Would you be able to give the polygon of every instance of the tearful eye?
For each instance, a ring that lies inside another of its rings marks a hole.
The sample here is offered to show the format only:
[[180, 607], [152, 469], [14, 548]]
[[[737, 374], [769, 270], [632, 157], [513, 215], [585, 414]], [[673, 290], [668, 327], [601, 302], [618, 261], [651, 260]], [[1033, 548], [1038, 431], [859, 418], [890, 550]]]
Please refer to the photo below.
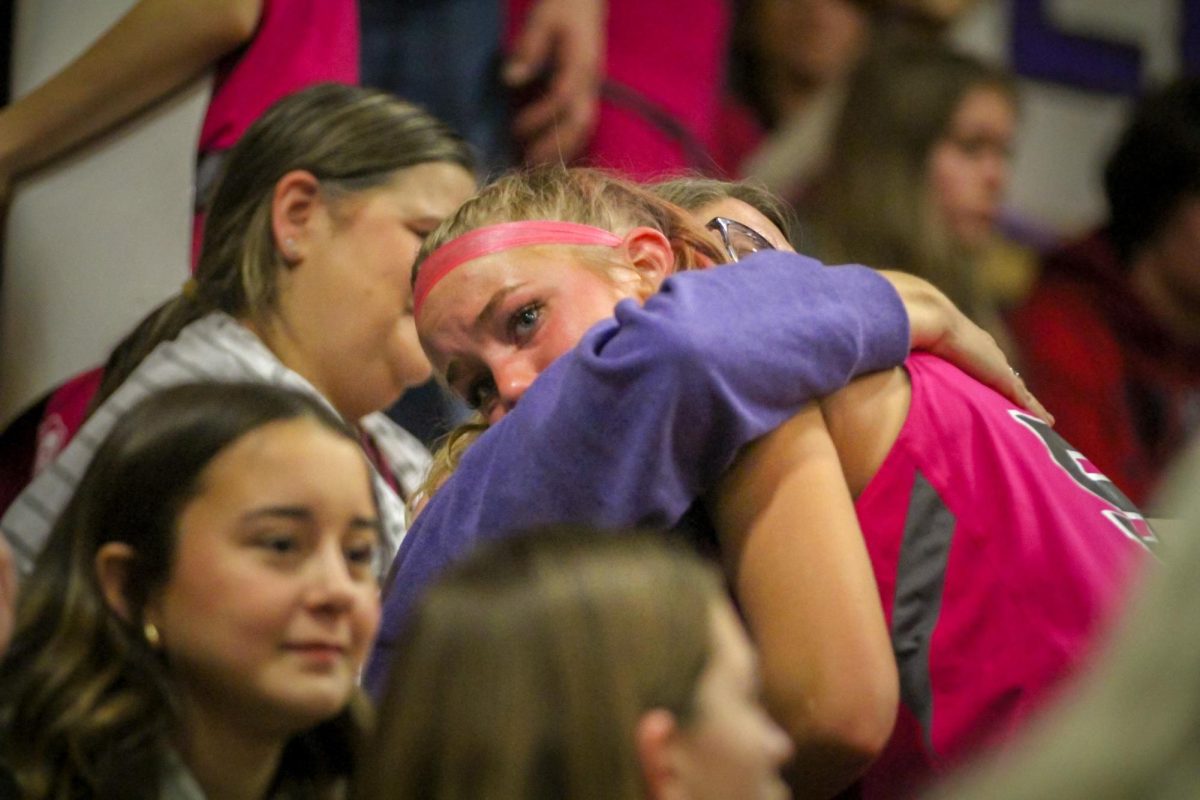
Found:
[[525, 338], [534, 330], [542, 315], [543, 309], [541, 303], [530, 303], [520, 308], [510, 317], [509, 324], [510, 332], [513, 337], [519, 339]]

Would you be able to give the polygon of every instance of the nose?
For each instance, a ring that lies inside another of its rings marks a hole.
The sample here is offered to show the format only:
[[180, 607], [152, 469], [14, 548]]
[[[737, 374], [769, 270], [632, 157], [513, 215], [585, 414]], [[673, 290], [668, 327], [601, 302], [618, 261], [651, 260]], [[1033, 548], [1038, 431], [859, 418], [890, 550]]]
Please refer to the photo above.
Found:
[[984, 167], [985, 184], [990, 198], [997, 201], [1001, 200], [1007, 188], [1011, 169], [1010, 159], [1006, 153], [992, 153], [987, 157]]
[[536, 378], [539, 373], [538, 369], [522, 354], [518, 354], [495, 365], [493, 369], [493, 378], [495, 383], [496, 401], [489, 410], [489, 425], [497, 422], [514, 407], [520, 398]]
[[344, 612], [352, 607], [358, 595], [359, 587], [351, 573], [349, 564], [339, 542], [327, 542], [314, 553], [310, 567], [310, 578], [306, 599], [312, 608], [329, 612]]

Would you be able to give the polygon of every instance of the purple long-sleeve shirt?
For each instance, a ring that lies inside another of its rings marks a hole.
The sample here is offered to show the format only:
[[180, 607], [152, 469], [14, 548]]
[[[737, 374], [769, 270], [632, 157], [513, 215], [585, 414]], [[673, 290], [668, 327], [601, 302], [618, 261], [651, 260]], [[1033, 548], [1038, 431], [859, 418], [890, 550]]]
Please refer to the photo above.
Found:
[[601, 526], [672, 527], [698, 497], [716, 484], [743, 446], [780, 425], [807, 402], [845, 386], [854, 376], [900, 364], [909, 352], [908, 316], [891, 285], [871, 270], [856, 266], [828, 269], [813, 260], [787, 252], [761, 252], [735, 265], [674, 275], [643, 306], [627, 299], [616, 306], [615, 316], [592, 327], [577, 346], [542, 373], [503, 420], [472, 445], [453, 476], [431, 499], [402, 543], [385, 598], [380, 634], [365, 677], [369, 689], [381, 690], [390, 649], [422, 590], [448, 565], [480, 543], [540, 525], [569, 522]]

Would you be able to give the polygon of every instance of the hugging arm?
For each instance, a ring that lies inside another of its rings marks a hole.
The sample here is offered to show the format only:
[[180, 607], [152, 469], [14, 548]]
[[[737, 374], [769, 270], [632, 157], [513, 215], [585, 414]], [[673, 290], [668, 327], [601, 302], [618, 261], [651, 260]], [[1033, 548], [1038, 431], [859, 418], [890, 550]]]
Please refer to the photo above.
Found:
[[1032, 412], [1051, 425], [1054, 418], [1030, 392], [1021, 378], [1010, 366], [993, 337], [966, 317], [944, 294], [927, 281], [902, 272], [884, 270], [879, 272], [891, 283], [901, 297], [909, 317], [912, 349], [927, 351], [955, 365], [982, 383], [991, 387], [1016, 404]]
[[797, 797], [831, 797], [852, 783], [883, 749], [891, 733], [898, 705], [898, 674], [874, 576], [841, 465], [819, 409], [811, 405], [776, 430], [748, 447], [707, 499], [717, 530], [726, 571], [760, 654], [767, 705], [792, 738], [797, 748], [790, 775]]
[[474, 443], [449, 481], [431, 498], [403, 542], [390, 578], [379, 642], [366, 676], [372, 688], [380, 688], [387, 650], [424, 586], [448, 564], [481, 541], [538, 525], [572, 521], [607, 526], [673, 526], [696, 499], [715, 484], [743, 446], [778, 426], [809, 400], [840, 388], [856, 375], [896, 365], [908, 355], [909, 333], [904, 307], [889, 283], [865, 268], [828, 269], [809, 259], [783, 252], [762, 253], [735, 265], [673, 276], [642, 306], [624, 300], [613, 318], [592, 328], [577, 347], [545, 370], [506, 417]]
[[[540, 525], [571, 521], [611, 527], [635, 525], [669, 527], [720, 478], [744, 446], [779, 426], [809, 401], [842, 388], [855, 376], [900, 364], [909, 352], [910, 334], [905, 306], [889, 281], [863, 267], [825, 268], [816, 261], [788, 252], [761, 252], [736, 264], [673, 276], [642, 306], [627, 300], [617, 306], [615, 317], [592, 328], [577, 347], [544, 371], [507, 416], [470, 447], [455, 473], [429, 501], [402, 544], [389, 581], [377, 651], [368, 668], [368, 683], [379, 689], [388, 648], [425, 584], [479, 541]], [[936, 290], [923, 290], [925, 305], [918, 340], [945, 338], [936, 321], [940, 302], [955, 310]]]

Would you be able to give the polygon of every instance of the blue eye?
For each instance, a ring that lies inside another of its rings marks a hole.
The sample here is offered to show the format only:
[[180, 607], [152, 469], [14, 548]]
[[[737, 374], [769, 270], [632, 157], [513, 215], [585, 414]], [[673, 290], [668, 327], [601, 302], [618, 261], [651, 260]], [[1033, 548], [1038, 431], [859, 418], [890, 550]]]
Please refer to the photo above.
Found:
[[509, 323], [510, 332], [516, 340], [526, 338], [536, 327], [542, 315], [543, 307], [540, 303], [528, 303], [516, 311], [510, 318]]

